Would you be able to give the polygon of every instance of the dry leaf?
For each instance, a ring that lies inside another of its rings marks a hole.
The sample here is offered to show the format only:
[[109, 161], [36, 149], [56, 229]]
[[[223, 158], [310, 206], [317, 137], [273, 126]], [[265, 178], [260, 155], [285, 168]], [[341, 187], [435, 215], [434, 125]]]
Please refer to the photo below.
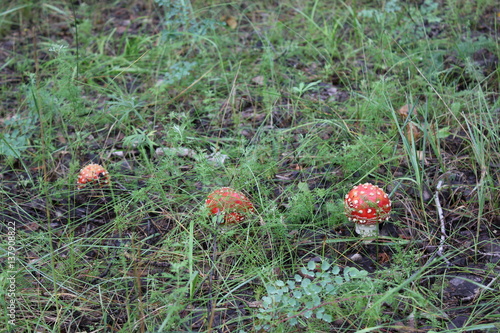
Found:
[[59, 143], [63, 144], [63, 145], [67, 143], [67, 141], [63, 133], [62, 132], [58, 132], [57, 134], [57, 138], [59, 141]]
[[418, 127], [414, 122], [409, 122], [406, 126], [406, 134], [405, 132], [406, 137], [409, 142], [416, 142], [422, 135], [422, 133]]
[[226, 24], [232, 29], [236, 29], [238, 24], [236, 18], [232, 16], [229, 16], [225, 18], [225, 20]]
[[398, 113], [401, 118], [406, 119], [409, 115], [409, 110], [410, 106], [408, 104], [404, 104], [398, 111]]
[[387, 253], [383, 252], [378, 254], [378, 260], [379, 264], [384, 264], [390, 261], [390, 257]]
[[427, 160], [425, 156], [425, 152], [423, 151], [416, 151], [417, 158], [425, 163], [423, 164], [425, 165], [429, 165], [429, 161]]
[[257, 76], [253, 78], [250, 80], [254, 83], [255, 83], [259, 85], [263, 85], [264, 83], [264, 77], [262, 76]]

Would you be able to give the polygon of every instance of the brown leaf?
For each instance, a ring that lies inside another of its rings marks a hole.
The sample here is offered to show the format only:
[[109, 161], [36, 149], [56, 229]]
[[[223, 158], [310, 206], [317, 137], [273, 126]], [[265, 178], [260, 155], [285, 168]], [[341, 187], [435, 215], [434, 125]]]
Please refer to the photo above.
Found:
[[225, 18], [225, 21], [229, 28], [234, 29], [236, 29], [238, 24], [236, 18], [232, 16], [229, 16]]
[[406, 132], [405, 134], [407, 139], [410, 143], [415, 141], [416, 142], [422, 135], [422, 133], [418, 127], [414, 122], [409, 122], [406, 126]]
[[387, 253], [383, 252], [381, 253], [379, 253], [377, 257], [378, 257], [378, 262], [381, 264], [383, 264], [390, 261], [390, 257]]
[[398, 111], [398, 113], [401, 118], [405, 119], [409, 116], [409, 112], [410, 106], [408, 104], [404, 104]]
[[252, 82], [257, 84], [260, 85], [264, 85], [264, 77], [260, 75], [258, 76], [257, 76], [251, 79]]
[[22, 229], [29, 231], [37, 231], [41, 226], [36, 222], [31, 222], [23, 225]]
[[[424, 162], [424, 165], [429, 165], [429, 162], [425, 156], [425, 152], [423, 151], [418, 150], [416, 153], [417, 157], [419, 160]], [[432, 195], [428, 193], [427, 194], [427, 195], [429, 198], [433, 196]], [[425, 198], [426, 195], [425, 191], [425, 189], [423, 194]]]

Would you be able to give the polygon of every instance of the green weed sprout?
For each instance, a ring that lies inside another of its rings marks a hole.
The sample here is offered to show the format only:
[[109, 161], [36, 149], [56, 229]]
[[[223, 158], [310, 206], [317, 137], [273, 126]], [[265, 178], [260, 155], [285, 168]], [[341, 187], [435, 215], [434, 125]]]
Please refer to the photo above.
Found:
[[339, 266], [331, 266], [328, 262], [324, 261], [320, 264], [312, 260], [306, 266], [301, 268], [301, 274], [296, 274], [293, 279], [285, 282], [281, 280], [273, 281], [266, 286], [267, 296], [262, 297], [262, 306], [256, 316], [261, 321], [255, 328], [258, 330], [264, 330], [268, 331], [272, 329], [276, 323], [287, 323], [292, 326], [300, 324], [305, 326], [307, 321], [314, 318], [329, 323], [333, 321], [333, 317], [328, 311], [327, 305], [334, 304], [327, 300], [333, 296], [340, 297], [344, 290], [352, 289], [347, 285], [363, 283], [363, 280], [367, 277], [368, 272], [352, 267], [345, 267], [342, 274]]

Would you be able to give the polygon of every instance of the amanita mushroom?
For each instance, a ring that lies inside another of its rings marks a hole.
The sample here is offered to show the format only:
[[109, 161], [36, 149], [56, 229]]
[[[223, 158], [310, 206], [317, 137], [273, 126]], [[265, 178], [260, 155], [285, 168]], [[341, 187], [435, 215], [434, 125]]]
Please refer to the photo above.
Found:
[[93, 163], [86, 166], [80, 170], [77, 181], [77, 188], [81, 189], [86, 186], [87, 183], [97, 183], [101, 186], [109, 183], [109, 175], [108, 171], [98, 164], [93, 164]]
[[208, 197], [205, 203], [207, 208], [209, 209], [209, 215], [214, 215], [221, 214], [223, 217], [223, 224], [232, 224], [244, 221], [248, 215], [254, 212], [254, 207], [250, 200], [243, 194], [229, 187], [224, 187], [214, 191], [208, 195]]
[[364, 237], [378, 236], [378, 224], [389, 219], [391, 208], [391, 202], [387, 194], [377, 186], [369, 183], [365, 183], [354, 187], [345, 197], [344, 203], [345, 213], [349, 220], [355, 223], [357, 233]]

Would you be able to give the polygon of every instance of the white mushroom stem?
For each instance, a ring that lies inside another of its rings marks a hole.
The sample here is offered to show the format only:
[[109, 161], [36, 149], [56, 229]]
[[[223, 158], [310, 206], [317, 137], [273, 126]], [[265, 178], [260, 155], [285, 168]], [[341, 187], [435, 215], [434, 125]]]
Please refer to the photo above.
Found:
[[355, 230], [360, 236], [364, 238], [367, 237], [374, 237], [378, 236], [379, 232], [379, 229], [378, 224], [365, 224], [355, 223]]

